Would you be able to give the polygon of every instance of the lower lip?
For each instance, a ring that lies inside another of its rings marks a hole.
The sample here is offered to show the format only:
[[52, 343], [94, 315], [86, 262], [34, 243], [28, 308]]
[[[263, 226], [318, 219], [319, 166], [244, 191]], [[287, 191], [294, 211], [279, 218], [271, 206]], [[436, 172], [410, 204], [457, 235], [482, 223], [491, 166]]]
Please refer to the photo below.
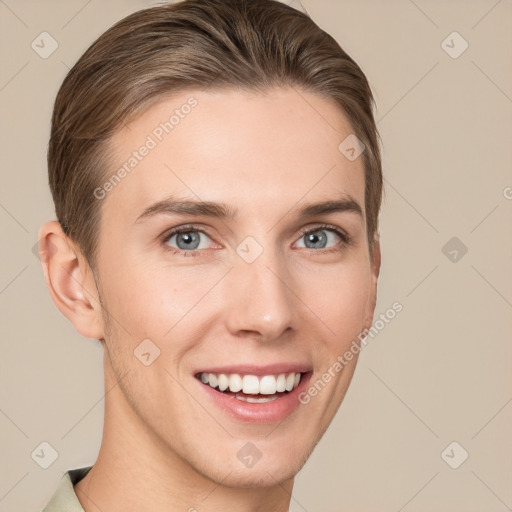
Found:
[[292, 391], [274, 400], [263, 403], [253, 403], [242, 401], [231, 395], [225, 394], [216, 390], [197, 379], [198, 384], [212, 401], [221, 409], [239, 421], [243, 421], [253, 423], [269, 423], [281, 421], [297, 409], [301, 404], [299, 401], [299, 394], [306, 388], [311, 377], [311, 371], [302, 375], [299, 385]]

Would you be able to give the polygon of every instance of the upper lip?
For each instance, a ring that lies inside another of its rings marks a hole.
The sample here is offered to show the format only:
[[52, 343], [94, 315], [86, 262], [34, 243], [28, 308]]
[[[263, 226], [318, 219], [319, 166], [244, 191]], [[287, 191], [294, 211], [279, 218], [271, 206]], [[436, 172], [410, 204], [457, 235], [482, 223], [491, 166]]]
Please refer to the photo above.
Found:
[[262, 376], [267, 375], [278, 375], [284, 373], [305, 373], [312, 370], [311, 364], [299, 363], [276, 363], [269, 365], [261, 366], [252, 364], [236, 365], [232, 365], [204, 368], [196, 371], [195, 374], [207, 373], [220, 374], [236, 374]]

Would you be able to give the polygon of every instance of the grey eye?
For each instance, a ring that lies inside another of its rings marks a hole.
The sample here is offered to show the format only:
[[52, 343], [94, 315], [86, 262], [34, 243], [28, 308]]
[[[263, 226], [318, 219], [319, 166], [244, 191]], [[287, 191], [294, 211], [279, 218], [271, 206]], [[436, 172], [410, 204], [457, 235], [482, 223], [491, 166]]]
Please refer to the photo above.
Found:
[[[329, 246], [333, 246], [339, 241], [340, 237], [336, 232], [330, 229], [323, 228], [310, 231], [304, 234], [299, 240], [299, 247], [303, 247], [311, 249], [324, 249], [330, 244]], [[304, 241], [304, 245], [300, 245], [300, 241]]]
[[206, 234], [196, 230], [191, 230], [173, 234], [167, 242], [168, 245], [172, 245], [176, 247], [181, 250], [188, 250], [203, 249], [208, 247], [208, 243], [205, 244], [201, 239], [201, 237], [206, 238], [208, 242], [210, 239]]

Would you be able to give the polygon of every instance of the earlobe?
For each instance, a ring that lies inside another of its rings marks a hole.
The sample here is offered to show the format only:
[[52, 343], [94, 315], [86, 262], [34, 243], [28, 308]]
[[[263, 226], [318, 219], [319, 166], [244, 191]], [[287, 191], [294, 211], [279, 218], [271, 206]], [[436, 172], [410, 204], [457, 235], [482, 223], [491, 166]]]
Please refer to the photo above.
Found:
[[39, 255], [46, 283], [53, 301], [61, 312], [73, 325], [80, 334], [88, 338], [102, 339], [104, 335], [102, 322], [101, 307], [92, 270], [89, 265], [76, 246], [63, 231], [61, 226], [56, 220], [44, 223], [39, 232]]

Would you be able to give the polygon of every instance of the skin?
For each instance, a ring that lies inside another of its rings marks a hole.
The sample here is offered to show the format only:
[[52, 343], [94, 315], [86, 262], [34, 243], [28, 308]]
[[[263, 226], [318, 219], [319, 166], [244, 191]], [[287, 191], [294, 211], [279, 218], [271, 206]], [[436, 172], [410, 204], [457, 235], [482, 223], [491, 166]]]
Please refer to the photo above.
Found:
[[[364, 173], [362, 157], [350, 162], [337, 148], [353, 130], [337, 105], [315, 94], [286, 87], [263, 94], [238, 90], [208, 91], [190, 90], [159, 101], [114, 135], [110, 149], [113, 173], [157, 126], [192, 95], [199, 103], [101, 202], [102, 218], [99, 230], [98, 266], [93, 272], [74, 243], [66, 237], [55, 220], [42, 225], [40, 247], [47, 284], [55, 304], [84, 337], [100, 339], [104, 348], [105, 418], [102, 446], [92, 471], [74, 487], [85, 512], [110, 511], [288, 511], [294, 479], [331, 422], [346, 393], [357, 362], [357, 356], [306, 405], [302, 405], [281, 423], [252, 424], [235, 420], [208, 401], [193, 374], [200, 367], [245, 363], [306, 362], [312, 366], [314, 383], [373, 321], [380, 263], [378, 236], [370, 259], [364, 212]], [[171, 195], [192, 200], [222, 202], [239, 209], [235, 220], [163, 213], [135, 222], [146, 207]], [[172, 227], [194, 222], [205, 231], [196, 256], [172, 253], [178, 249], [176, 237], [164, 243], [158, 238]], [[348, 210], [299, 219], [295, 212], [306, 204], [349, 196], [361, 206], [363, 215]], [[329, 230], [326, 248], [308, 248], [302, 228], [315, 233], [323, 222], [348, 232], [353, 242], [343, 248], [343, 240]], [[249, 235], [261, 245], [263, 253], [250, 265], [236, 253], [236, 247]], [[133, 353], [143, 339], [149, 339], [160, 349], [160, 356], [146, 367]], [[249, 469], [236, 456], [249, 440], [259, 449], [263, 458]]]

